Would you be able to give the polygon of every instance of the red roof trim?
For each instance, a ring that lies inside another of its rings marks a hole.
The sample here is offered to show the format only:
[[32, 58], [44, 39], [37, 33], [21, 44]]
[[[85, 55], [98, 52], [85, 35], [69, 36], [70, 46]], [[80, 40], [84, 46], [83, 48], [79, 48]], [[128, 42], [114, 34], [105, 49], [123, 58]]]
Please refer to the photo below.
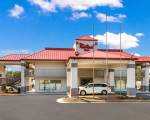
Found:
[[143, 57], [138, 57], [138, 61], [137, 59], [136, 62], [150, 62], [150, 56], [145, 56]]
[[92, 37], [87, 35], [88, 36], [81, 36], [75, 40], [88, 41], [99, 41], [97, 40], [96, 39]]
[[99, 49], [97, 50], [102, 51], [115, 52], [123, 52], [123, 50], [117, 49], [106, 49], [108, 50], [104, 49]]
[[16, 62], [14, 61], [19, 62], [22, 60], [0, 60], [1, 61], [11, 61]]
[[142, 62], [140, 63], [146, 62], [150, 62], [150, 61], [138, 61], [138, 60], [135, 62]]
[[64, 62], [68, 60], [68, 59], [61, 60], [59, 59], [23, 59], [23, 60], [36, 61], [64, 61]]
[[[69, 57], [69, 59], [92, 59], [94, 58], [92, 57]], [[137, 58], [121, 58], [123, 60], [137, 60]], [[120, 60], [120, 58], [107, 58], [109, 60]], [[106, 59], [105, 57], [101, 58], [96, 57], [93, 59]]]

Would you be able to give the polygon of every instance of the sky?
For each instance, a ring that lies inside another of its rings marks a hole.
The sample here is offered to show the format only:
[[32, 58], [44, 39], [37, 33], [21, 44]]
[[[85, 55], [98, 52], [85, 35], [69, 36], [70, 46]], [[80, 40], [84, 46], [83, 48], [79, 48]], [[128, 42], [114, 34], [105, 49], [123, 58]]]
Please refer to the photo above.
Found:
[[0, 56], [13, 53], [33, 53], [40, 50], [44, 49], [46, 47], [53, 47], [57, 48], [59, 47], [64, 48], [73, 46], [74, 40], [80, 36], [87, 35], [93, 35], [93, 23], [94, 25], [94, 36], [99, 42], [99, 48], [106, 48], [106, 12], [107, 10], [107, 15], [108, 27], [107, 31], [108, 39], [108, 45], [110, 49], [118, 49], [120, 42], [119, 43], [120, 25], [121, 27], [122, 45], [122, 49], [133, 54], [144, 56], [150, 56], [149, 47], [150, 30], [149, 32], [150, 24], [150, 14], [147, 12], [150, 11], [150, 6], [149, 8], [150, 0], [86, 0], [0, 0]]

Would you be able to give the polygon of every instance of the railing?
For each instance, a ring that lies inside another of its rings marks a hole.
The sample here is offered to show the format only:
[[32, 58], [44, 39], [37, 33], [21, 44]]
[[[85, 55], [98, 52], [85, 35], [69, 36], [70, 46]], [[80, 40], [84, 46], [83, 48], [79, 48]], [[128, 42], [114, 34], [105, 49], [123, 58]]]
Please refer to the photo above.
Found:
[[3, 85], [10, 85], [20, 83], [21, 79], [22, 78], [0, 78], [0, 83], [1, 87]]

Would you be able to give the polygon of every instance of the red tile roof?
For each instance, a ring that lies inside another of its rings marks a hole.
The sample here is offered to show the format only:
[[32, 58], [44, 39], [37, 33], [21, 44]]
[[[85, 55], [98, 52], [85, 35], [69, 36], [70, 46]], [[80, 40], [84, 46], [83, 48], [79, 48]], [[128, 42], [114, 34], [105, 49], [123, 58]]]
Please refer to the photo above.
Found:
[[[97, 59], [107, 59], [105, 58], [112, 59], [120, 59], [120, 55], [121, 57], [121, 59], [126, 60], [132, 59], [136, 59], [138, 58], [134, 56], [125, 52], [121, 51], [121, 52], [120, 54], [120, 50], [107, 50], [109, 51], [98, 49], [100, 50], [95, 51], [94, 54], [94, 58]], [[71, 57], [74, 58], [84, 59], [82, 58], [87, 59], [93, 59], [93, 53], [91, 52], [86, 54], [80, 55], [77, 57]]]
[[[46, 49], [39, 52], [31, 55], [22, 59], [27, 60], [47, 60], [56, 61], [54, 60], [59, 61], [66, 61], [70, 58], [83, 59], [92, 59], [93, 57], [93, 53], [87, 53], [82, 55], [76, 56], [75, 54], [75, 50], [71, 48], [46, 48]], [[94, 54], [96, 59], [106, 59], [108, 55], [108, 59], [120, 59], [120, 51], [118, 50], [108, 50], [108, 54], [106, 50], [96, 50]], [[136, 57], [125, 52], [121, 52], [121, 58], [124, 59], [136, 59]]]
[[26, 57], [30, 55], [31, 54], [11, 54], [9, 55], [5, 55], [7, 56], [0, 57], [0, 61], [17, 61], [21, 60], [21, 59]]
[[[34, 54], [17, 54], [5, 55], [7, 56], [0, 57], [0, 61], [12, 61], [29, 60], [33, 60], [50, 61], [66, 61], [71, 58], [82, 59], [93, 59], [93, 55], [92, 51], [91, 53], [82, 54], [77, 56], [75, 54], [75, 50], [72, 48], [45, 48], [45, 49], [41, 51]], [[94, 52], [94, 58], [97, 59], [106, 59], [108, 56], [108, 59], [120, 59], [120, 50], [108, 50], [108, 51], [101, 49], [100, 49]], [[121, 51], [121, 59], [125, 60], [128, 59], [134, 59], [134, 60], [138, 58], [134, 56], [125, 52]]]
[[139, 62], [150, 62], [150, 57], [148, 56], [144, 56], [146, 57], [139, 57], [138, 60], [135, 61]]
[[59, 61], [64, 61], [69, 60], [67, 59], [71, 56], [74, 56], [75, 54], [75, 52], [73, 48], [45, 48], [45, 49], [41, 51], [31, 55], [23, 59], [28, 60], [47, 60], [56, 61], [54, 60]]
[[85, 41], [83, 40], [88, 41], [92, 41], [90, 40], [94, 41], [98, 41], [97, 40], [90, 36], [82, 36], [76, 39], [77, 40], [81, 40]]

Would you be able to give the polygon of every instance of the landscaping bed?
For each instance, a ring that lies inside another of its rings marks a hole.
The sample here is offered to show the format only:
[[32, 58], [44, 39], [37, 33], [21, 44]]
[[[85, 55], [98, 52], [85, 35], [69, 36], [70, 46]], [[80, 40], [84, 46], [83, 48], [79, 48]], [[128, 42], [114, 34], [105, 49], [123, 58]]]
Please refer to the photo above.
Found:
[[18, 96], [19, 94], [15, 92], [11, 92], [13, 93], [9, 92], [11, 93], [0, 92], [0, 96]]
[[82, 96], [70, 98], [68, 97], [61, 98], [61, 102], [59, 103], [84, 103], [82, 102], [86, 103], [99, 102], [150, 102], [150, 100], [148, 100], [143, 97], [129, 97], [125, 96], [121, 95], [123, 96], [117, 95], [99, 95], [91, 96], [93, 95], [89, 95], [87, 96]]

